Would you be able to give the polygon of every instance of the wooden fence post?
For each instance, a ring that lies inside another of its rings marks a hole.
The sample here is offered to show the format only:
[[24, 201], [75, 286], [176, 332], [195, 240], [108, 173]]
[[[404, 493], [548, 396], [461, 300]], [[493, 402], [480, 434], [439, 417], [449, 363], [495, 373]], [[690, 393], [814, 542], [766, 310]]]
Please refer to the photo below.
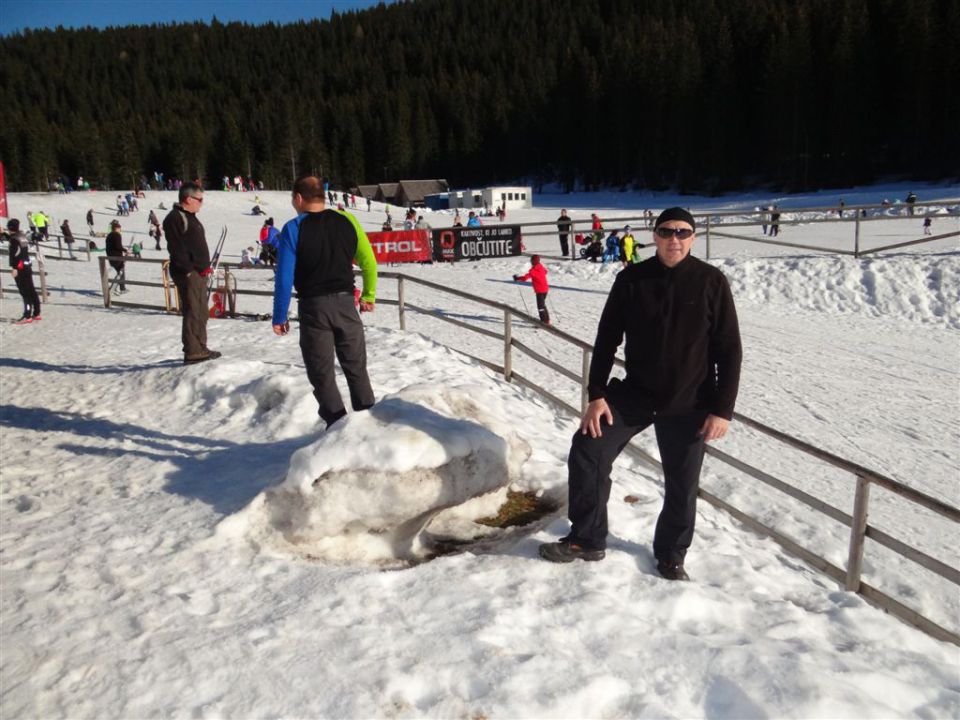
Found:
[[710, 259], [711, 247], [710, 222], [710, 218], [711, 217], [707, 216], [705, 225], [706, 229], [706, 255], [705, 259], [708, 260]]
[[404, 280], [401, 276], [398, 280], [398, 300], [399, 322], [399, 326], [401, 330], [405, 330], [405, 310], [404, 287]]
[[512, 320], [510, 310], [504, 310], [504, 376], [507, 381], [511, 381], [512, 371], [512, 355], [511, 351], [512, 343]]
[[36, 258], [38, 262], [40, 281], [40, 296], [44, 302], [47, 302], [49, 295], [47, 285], [47, 275], [45, 263], [45, 259], [38, 243], [37, 248]]
[[581, 393], [581, 413], [585, 413], [589, 400], [588, 388], [590, 359], [590, 350], [584, 349], [582, 351], [582, 370]]
[[855, 232], [854, 255], [855, 258], [859, 258], [860, 240], [860, 217], [859, 212], [855, 211]]
[[101, 282], [105, 308], [110, 308], [111, 304], [109, 276], [107, 270], [107, 258], [104, 256], [99, 257]]
[[861, 581], [861, 574], [868, 510], [869, 491], [870, 483], [868, 478], [858, 474], [857, 479], [854, 508], [852, 519], [846, 583], [846, 590], [855, 592], [859, 590]]

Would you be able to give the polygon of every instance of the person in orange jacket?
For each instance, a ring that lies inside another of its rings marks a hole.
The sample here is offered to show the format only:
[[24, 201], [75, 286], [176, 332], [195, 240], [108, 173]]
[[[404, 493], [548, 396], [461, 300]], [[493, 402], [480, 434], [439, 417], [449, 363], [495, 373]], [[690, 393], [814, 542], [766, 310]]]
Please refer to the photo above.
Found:
[[530, 279], [535, 293], [538, 311], [540, 319], [546, 326], [551, 324], [549, 313], [546, 307], [546, 299], [549, 289], [547, 278], [547, 270], [545, 266], [541, 264], [539, 255], [531, 255], [531, 268], [525, 275], [514, 275], [513, 280], [520, 282]]

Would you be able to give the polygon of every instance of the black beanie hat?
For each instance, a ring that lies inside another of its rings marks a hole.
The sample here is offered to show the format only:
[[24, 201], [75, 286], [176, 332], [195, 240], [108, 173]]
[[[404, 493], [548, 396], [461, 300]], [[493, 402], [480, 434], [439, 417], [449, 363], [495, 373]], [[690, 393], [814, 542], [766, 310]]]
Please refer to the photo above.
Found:
[[14, 232], [19, 231], [20, 226], [19, 219], [13, 218], [8, 220], [7, 225], [7, 229]]
[[686, 210], [680, 207], [674, 207], [663, 210], [657, 218], [654, 225], [654, 230], [666, 221], [677, 220], [685, 222], [689, 224], [693, 230], [696, 230], [696, 225], [693, 216]]

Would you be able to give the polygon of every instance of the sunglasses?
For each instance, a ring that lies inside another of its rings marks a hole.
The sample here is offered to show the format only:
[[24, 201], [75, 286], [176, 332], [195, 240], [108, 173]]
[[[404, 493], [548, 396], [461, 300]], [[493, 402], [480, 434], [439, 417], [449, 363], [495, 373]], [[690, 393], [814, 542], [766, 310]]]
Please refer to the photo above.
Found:
[[686, 228], [675, 228], [659, 227], [654, 230], [657, 236], [662, 239], [669, 239], [674, 236], [679, 240], [686, 240], [693, 236], [694, 232], [693, 230]]
[[203, 203], [204, 198], [201, 196], [202, 197], [192, 196], [187, 196], [188, 199], [191, 199], [196, 201], [199, 203]]

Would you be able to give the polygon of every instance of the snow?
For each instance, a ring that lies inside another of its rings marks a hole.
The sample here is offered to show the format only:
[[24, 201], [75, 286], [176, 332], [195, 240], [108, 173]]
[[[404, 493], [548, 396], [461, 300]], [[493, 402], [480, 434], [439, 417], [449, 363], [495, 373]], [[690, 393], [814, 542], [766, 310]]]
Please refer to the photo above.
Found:
[[[562, 510], [527, 528], [492, 531], [471, 522], [494, 512], [506, 489], [531, 490], [562, 504], [566, 490], [566, 452], [577, 421], [463, 354], [502, 363], [502, 344], [411, 311], [401, 332], [395, 308], [382, 302], [365, 317], [370, 374], [379, 403], [323, 433], [294, 334], [278, 339], [265, 321], [210, 321], [210, 344], [225, 356], [197, 366], [180, 365], [180, 318], [138, 309], [103, 309], [96, 263], [50, 260], [51, 298], [36, 326], [0, 325], [0, 602], [0, 713], [5, 717], [798, 717], [956, 717], [960, 712], [960, 651], [886, 615], [704, 502], [699, 505], [698, 530], [687, 561], [694, 583], [668, 583], [655, 574], [650, 543], [663, 492], [657, 472], [624, 454], [614, 468], [609, 552], [603, 562], [555, 566], [538, 559], [536, 546], [566, 531]], [[858, 259], [713, 237], [710, 260], [728, 275], [736, 299], [745, 351], [738, 411], [959, 506], [960, 248], [956, 237]], [[716, 199], [621, 193], [538, 196], [531, 210], [511, 211], [508, 221], [553, 221], [564, 206], [576, 217], [622, 216], [679, 202], [698, 210], [748, 209], [777, 202], [782, 208], [876, 201], [915, 190], [922, 200], [960, 199], [958, 186], [884, 186], [792, 198], [755, 195]], [[844, 568], [848, 529], [774, 493], [726, 465], [707, 459], [702, 484]], [[529, 236], [526, 249], [542, 253], [551, 284], [548, 306], [558, 328], [589, 342], [617, 267], [558, 261], [556, 236]], [[736, 424], [717, 447], [851, 512], [854, 478]], [[949, 629], [960, 627], [957, 587], [868, 542], [863, 577]], [[877, 488], [871, 496], [869, 523], [957, 568], [956, 527]], [[532, 311], [532, 290], [509, 279], [528, 262], [519, 258], [444, 266], [385, 267]], [[251, 194], [209, 192], [200, 216], [211, 236], [227, 225], [229, 256], [254, 243], [262, 218], [250, 217]], [[105, 229], [114, 194], [10, 195], [13, 215], [42, 208], [81, 232], [90, 206]], [[502, 313], [407, 283], [407, 301], [492, 330], [502, 328]], [[810, 223], [826, 215], [817, 212], [781, 229], [785, 241], [852, 250], [852, 223]], [[894, 219], [861, 223], [861, 245], [868, 248], [919, 238], [921, 220], [893, 207]], [[579, 372], [580, 352], [525, 323], [515, 323], [514, 335], [539, 353]], [[579, 390], [514, 352], [515, 370], [578, 406]], [[463, 552], [423, 561], [433, 533], [472, 533], [480, 538]], [[149, 193], [140, 213], [124, 219], [124, 238], [147, 234], [146, 210], [174, 202], [172, 193]], [[262, 193], [265, 208], [280, 222], [293, 215], [286, 193]], [[270, 288], [269, 272], [237, 271], [241, 288]], [[241, 312], [269, 312], [270, 298], [241, 298]], [[160, 291], [135, 287], [124, 299], [159, 303]], [[956, 214], [936, 217], [934, 234], [960, 230]], [[384, 209], [355, 213], [367, 229], [378, 229]], [[19, 297], [5, 293], [0, 317], [19, 316]], [[154, 279], [155, 265], [129, 268], [128, 279]], [[379, 299], [396, 298], [395, 281], [382, 278]], [[636, 443], [656, 457], [656, 442], [648, 431]], [[449, 224], [452, 213], [429, 213], [433, 227]], [[145, 257], [163, 257], [146, 242]]]

